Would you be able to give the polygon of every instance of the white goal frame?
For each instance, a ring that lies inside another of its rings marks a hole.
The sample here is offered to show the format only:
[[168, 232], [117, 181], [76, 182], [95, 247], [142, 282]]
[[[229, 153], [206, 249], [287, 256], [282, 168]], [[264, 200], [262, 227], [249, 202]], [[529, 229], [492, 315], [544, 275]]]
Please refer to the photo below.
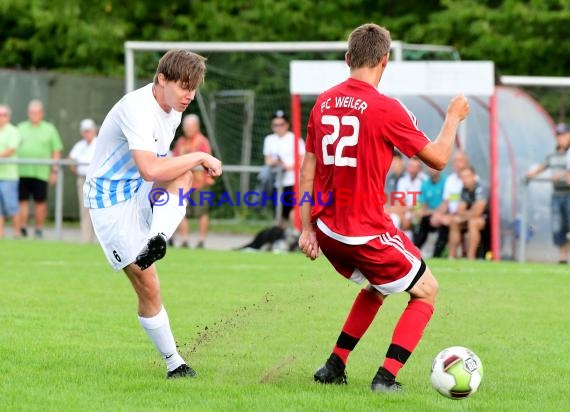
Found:
[[[347, 43], [343, 41], [285, 42], [170, 42], [148, 41], [126, 41], [124, 45], [125, 55], [125, 89], [127, 93], [134, 90], [135, 80], [135, 51], [150, 51], [165, 52], [174, 48], [179, 48], [199, 52], [255, 52], [259, 53], [278, 52], [326, 52], [335, 51], [342, 52], [346, 51]], [[394, 61], [403, 61], [403, 50], [433, 51], [446, 52], [458, 60], [460, 55], [453, 46], [412, 44], [399, 41], [391, 41], [391, 54]]]

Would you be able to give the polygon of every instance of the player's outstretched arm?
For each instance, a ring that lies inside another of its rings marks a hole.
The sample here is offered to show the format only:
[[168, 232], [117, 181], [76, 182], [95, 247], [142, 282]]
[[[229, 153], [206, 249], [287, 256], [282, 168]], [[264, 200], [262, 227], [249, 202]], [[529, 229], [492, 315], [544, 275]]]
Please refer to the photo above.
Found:
[[[301, 206], [301, 214], [302, 232], [299, 239], [299, 246], [305, 255], [312, 260], [316, 259], [318, 256], [319, 248], [318, 244], [311, 220], [311, 206], [310, 202], [303, 202]], [[300, 182], [300, 199], [306, 193], [310, 194], [311, 198], [314, 199], [313, 194], [313, 187], [316, 164], [316, 157], [313, 153], [307, 152], [302, 164]]]
[[209, 175], [215, 177], [222, 174], [222, 166], [220, 161], [214, 157], [204, 152], [194, 152], [175, 157], [157, 157], [155, 153], [141, 150], [132, 150], [133, 158], [141, 176], [144, 180], [154, 182], [167, 182], [175, 179], [197, 166], [202, 166], [207, 170]]
[[448, 107], [447, 113], [441, 130], [438, 136], [434, 141], [427, 144], [417, 155], [424, 163], [433, 168], [439, 170], [443, 170], [448, 162], [454, 149], [457, 129], [461, 121], [465, 119], [469, 112], [469, 105], [465, 95], [457, 95], [451, 101]]

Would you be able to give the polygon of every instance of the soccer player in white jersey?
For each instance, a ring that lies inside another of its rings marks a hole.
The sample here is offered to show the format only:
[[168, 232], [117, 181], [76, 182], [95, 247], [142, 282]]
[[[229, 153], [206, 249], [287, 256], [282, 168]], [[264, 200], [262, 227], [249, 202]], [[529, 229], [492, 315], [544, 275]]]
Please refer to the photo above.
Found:
[[159, 62], [153, 82], [124, 96], [109, 112], [100, 129], [97, 147], [87, 174], [84, 192], [85, 205], [90, 211], [95, 232], [108, 260], [115, 270], [123, 270], [130, 280], [137, 295], [139, 321], [166, 362], [168, 378], [197, 375], [179, 354], [170, 328], [168, 316], [162, 304], [155, 261], [164, 257], [168, 240], [178, 226], [186, 211], [186, 196], [192, 184], [192, 168], [202, 166], [212, 177], [222, 174], [221, 162], [207, 153], [195, 152], [176, 157], [166, 157], [183, 112], [194, 98], [197, 89], [205, 77], [205, 57], [183, 50], [175, 49], [166, 53]]

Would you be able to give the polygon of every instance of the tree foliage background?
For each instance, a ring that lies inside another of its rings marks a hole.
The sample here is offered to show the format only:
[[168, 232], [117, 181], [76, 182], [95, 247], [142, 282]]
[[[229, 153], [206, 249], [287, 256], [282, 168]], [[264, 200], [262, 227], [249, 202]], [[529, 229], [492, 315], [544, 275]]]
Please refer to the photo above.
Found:
[[347, 0], [336, 2], [317, 2], [310, 0], [252, 0], [176, 1], [164, 2], [152, 0], [0, 0], [0, 67], [60, 69], [119, 76], [123, 70], [123, 41], [130, 40], [245, 41], [344, 40], [352, 28], [365, 22], [373, 21], [385, 26], [391, 31], [393, 39], [418, 43], [448, 44], [456, 46], [464, 59], [493, 59], [504, 74], [565, 75], [570, 64], [570, 0], [490, 0], [484, 1], [462, 0], [401, 0], [397, 1]]
[[387, 27], [395, 39], [407, 42], [454, 45], [465, 60], [493, 60], [501, 74], [522, 75], [569, 75], [570, 61], [570, 0], [484, 0], [480, 1], [470, 0], [349, 0], [322, 2], [310, 0], [194, 0], [165, 2], [153, 0], [0, 0], [0, 67], [28, 69], [47, 69], [114, 76], [122, 75], [124, 70], [123, 42], [127, 40], [202, 41], [344, 41], [353, 27], [371, 20]]

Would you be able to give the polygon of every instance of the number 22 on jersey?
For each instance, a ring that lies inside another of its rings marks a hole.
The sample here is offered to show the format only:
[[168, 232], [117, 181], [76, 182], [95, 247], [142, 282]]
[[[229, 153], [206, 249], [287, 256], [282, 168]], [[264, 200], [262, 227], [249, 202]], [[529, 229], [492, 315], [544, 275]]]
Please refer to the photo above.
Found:
[[[348, 146], [356, 146], [358, 142], [360, 122], [356, 116], [344, 116], [340, 117], [332, 115], [323, 115], [320, 122], [324, 125], [329, 125], [333, 127], [332, 133], [324, 136], [322, 142], [323, 164], [328, 165], [357, 167], [357, 159], [353, 157], [342, 156], [343, 149]], [[341, 124], [343, 126], [350, 126], [352, 129], [352, 134], [348, 135], [339, 136]], [[334, 144], [338, 138], [339, 140], [333, 155], [328, 154], [328, 146]]]

